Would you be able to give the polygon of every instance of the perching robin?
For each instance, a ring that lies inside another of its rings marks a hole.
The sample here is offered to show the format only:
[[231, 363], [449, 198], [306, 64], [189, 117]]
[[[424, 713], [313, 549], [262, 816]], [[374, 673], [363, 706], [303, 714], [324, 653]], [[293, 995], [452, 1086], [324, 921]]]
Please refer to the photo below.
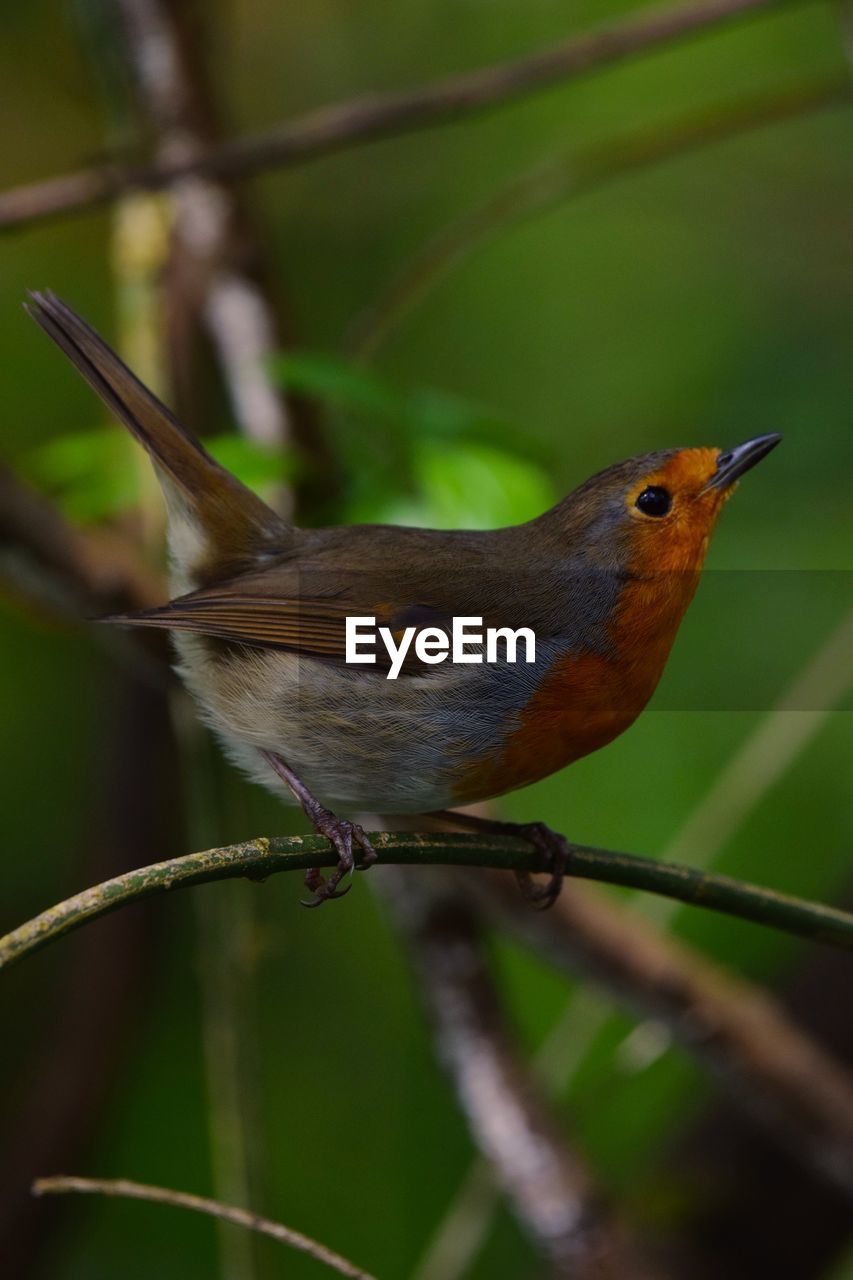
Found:
[[[634, 457], [597, 473], [546, 513], [523, 525], [484, 532], [365, 526], [301, 530], [287, 523], [215, 461], [86, 323], [52, 294], [33, 294], [28, 311], [151, 455], [166, 498], [174, 600], [158, 608], [110, 620], [172, 630], [183, 679], [230, 756], [254, 779], [300, 804], [316, 829], [331, 840], [341, 859], [328, 880], [309, 872], [314, 905], [336, 894], [341, 877], [354, 867], [353, 842], [366, 866], [377, 857], [360, 826], [334, 816], [328, 805], [383, 812], [429, 813], [494, 797], [542, 778], [613, 740], [635, 720], [655, 689], [701, 570], [711, 532], [735, 481], [778, 444], [779, 435], [762, 435], [725, 452], [712, 448], [670, 449]], [[396, 636], [409, 627], [446, 630], [460, 616], [482, 618], [484, 627], [534, 630], [535, 662], [405, 663], [398, 680], [387, 679], [387, 668], [346, 663], [345, 619], [370, 616]], [[568, 849], [564, 839], [535, 824], [521, 828], [550, 854], [553, 877], [542, 903], [555, 897]]]

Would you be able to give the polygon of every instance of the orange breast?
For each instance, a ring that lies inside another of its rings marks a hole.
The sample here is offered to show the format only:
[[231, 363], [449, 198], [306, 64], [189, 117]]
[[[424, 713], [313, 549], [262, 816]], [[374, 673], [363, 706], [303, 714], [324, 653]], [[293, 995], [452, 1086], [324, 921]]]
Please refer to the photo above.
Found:
[[699, 575], [679, 573], [629, 582], [622, 591], [610, 628], [613, 649], [607, 654], [570, 652], [552, 666], [518, 718], [517, 724], [494, 753], [468, 764], [454, 789], [457, 803], [469, 803], [496, 796], [539, 780], [609, 743], [633, 723], [650, 698], [660, 678], [681, 619], [694, 592]]

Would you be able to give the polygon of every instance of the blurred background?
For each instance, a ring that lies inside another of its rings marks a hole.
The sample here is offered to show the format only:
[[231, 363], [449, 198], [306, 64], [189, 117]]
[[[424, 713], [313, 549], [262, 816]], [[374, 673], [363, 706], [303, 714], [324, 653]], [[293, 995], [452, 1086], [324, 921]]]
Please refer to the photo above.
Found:
[[[375, 520], [480, 528], [528, 519], [610, 461], [674, 444], [727, 444], [779, 430], [785, 443], [742, 487], [720, 522], [705, 579], [653, 705], [615, 745], [499, 805], [508, 818], [541, 819], [579, 841], [682, 861], [835, 903], [851, 905], [852, 664], [849, 651], [853, 533], [850, 353], [853, 336], [853, 144], [846, 6], [777, 5], [458, 122], [367, 142], [223, 186], [198, 179], [169, 194], [126, 193], [111, 203], [8, 226], [0, 241], [0, 341], [4, 410], [0, 450], [0, 682], [5, 854], [0, 873], [0, 927], [9, 929], [55, 901], [124, 869], [231, 840], [304, 829], [298, 817], [238, 778], [206, 741], [165, 677], [161, 654], [79, 622], [125, 596], [162, 598], [162, 512], [146, 463], [20, 309], [27, 288], [51, 287], [86, 316], [243, 477], [311, 523]], [[0, 1256], [14, 1277], [262, 1280], [323, 1274], [316, 1261], [168, 1208], [103, 1201], [30, 1202], [26, 1188], [37, 1173], [124, 1176], [248, 1205], [323, 1240], [383, 1277], [483, 1280], [548, 1274], [505, 1201], [470, 1183], [475, 1147], [432, 1050], [420, 993], [388, 909], [361, 876], [346, 903], [308, 914], [293, 876], [263, 884], [221, 883], [130, 908], [88, 927], [3, 977], [0, 1071]], [[220, 138], [248, 134], [365, 93], [401, 90], [523, 55], [632, 14], [625, 4], [458, 0], [175, 3], [167, 0], [32, 0], [0, 14], [1, 125], [4, 190], [98, 164], [182, 159]], [[646, 1020], [491, 928], [489, 958], [522, 1057], [547, 1061], [546, 1093], [574, 1147], [634, 1235], [672, 1260], [669, 1274], [853, 1278], [850, 1197], [757, 1126], [659, 1020]], [[635, 912], [745, 978], [766, 984], [841, 1061], [853, 1062], [850, 959], [739, 921], [612, 892]]]

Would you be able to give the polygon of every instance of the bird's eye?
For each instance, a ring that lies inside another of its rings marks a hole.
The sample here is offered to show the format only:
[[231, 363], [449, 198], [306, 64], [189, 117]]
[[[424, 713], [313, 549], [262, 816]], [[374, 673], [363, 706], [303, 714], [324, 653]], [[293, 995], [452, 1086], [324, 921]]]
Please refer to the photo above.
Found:
[[658, 486], [649, 486], [640, 493], [636, 500], [636, 508], [647, 516], [659, 518], [664, 516], [670, 511], [672, 504], [671, 494], [665, 488]]

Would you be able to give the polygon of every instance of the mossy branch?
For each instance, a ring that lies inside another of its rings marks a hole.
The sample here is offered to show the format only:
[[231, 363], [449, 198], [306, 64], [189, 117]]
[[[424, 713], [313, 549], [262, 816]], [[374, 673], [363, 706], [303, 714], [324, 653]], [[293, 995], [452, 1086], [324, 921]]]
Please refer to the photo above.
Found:
[[[80, 926], [122, 906], [166, 891], [229, 878], [263, 879], [280, 872], [335, 865], [337, 856], [325, 838], [318, 836], [260, 838], [182, 856], [125, 873], [61, 902], [0, 939], [0, 969], [9, 965]], [[638, 889], [775, 928], [785, 932], [845, 949], [853, 949], [853, 914], [723, 876], [644, 857], [575, 844], [567, 875]], [[545, 871], [543, 856], [518, 837], [437, 833], [373, 833], [371, 837], [382, 864], [463, 866], [534, 872]]]

